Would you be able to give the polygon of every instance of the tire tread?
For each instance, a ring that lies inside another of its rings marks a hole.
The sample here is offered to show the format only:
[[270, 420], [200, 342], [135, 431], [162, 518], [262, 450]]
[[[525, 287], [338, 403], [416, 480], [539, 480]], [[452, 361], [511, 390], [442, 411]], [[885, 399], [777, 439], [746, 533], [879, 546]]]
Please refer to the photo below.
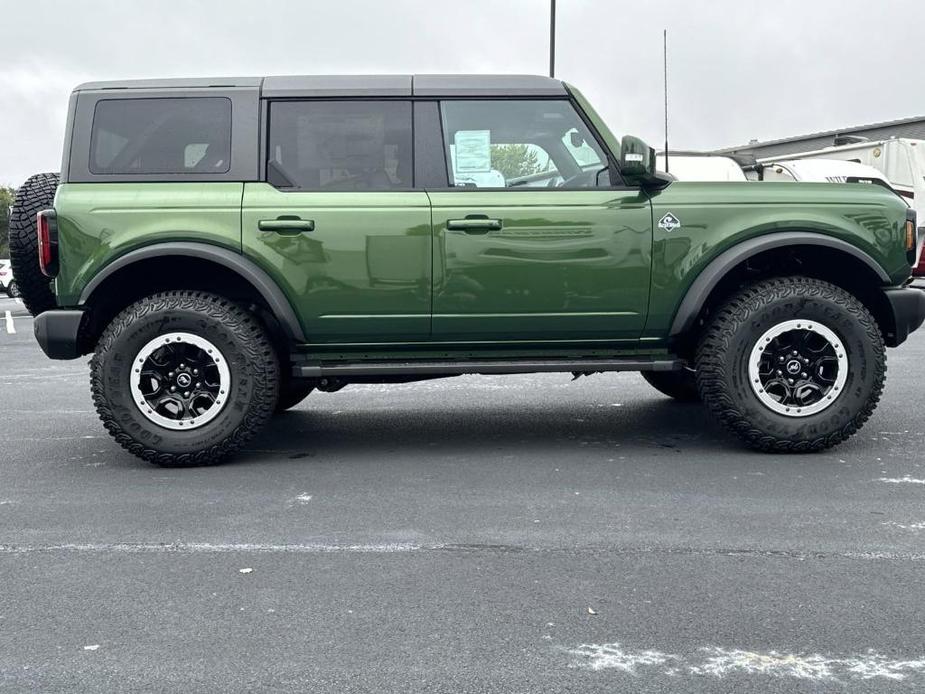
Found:
[[[120, 446], [137, 457], [163, 467], [187, 467], [213, 465], [221, 462], [240, 449], [258, 433], [270, 419], [275, 409], [279, 377], [275, 351], [262, 325], [248, 312], [225, 298], [204, 292], [188, 290], [174, 290], [154, 294], [131, 305], [121, 312], [103, 332], [91, 361], [91, 394], [97, 412], [105, 428]], [[203, 450], [189, 453], [174, 453], [159, 451], [138, 441], [121, 427], [106, 400], [103, 373], [103, 365], [106, 355], [113, 350], [118, 337], [132, 324], [155, 312], [178, 309], [198, 312], [219, 321], [230, 331], [242, 338], [247, 358], [254, 365], [255, 393], [260, 395], [251, 404], [242, 422], [225, 439]]]
[[[764, 280], [745, 288], [726, 302], [718, 311], [701, 338], [697, 351], [696, 366], [701, 397], [712, 413], [724, 427], [742, 439], [749, 447], [766, 452], [797, 453], [821, 451], [841, 443], [858, 431], [871, 416], [881, 398], [886, 370], [885, 352], [883, 338], [875, 319], [860, 301], [843, 289], [822, 280], [800, 276], [791, 276]], [[737, 407], [725, 385], [728, 381], [729, 355], [733, 337], [755, 312], [774, 301], [797, 296], [817, 298], [835, 303], [857, 320], [882, 358], [875, 360], [874, 387], [860, 410], [842, 427], [836, 431], [810, 440], [794, 440], [768, 434], [758, 429]]]
[[17, 191], [9, 224], [9, 243], [12, 271], [25, 307], [34, 316], [56, 307], [57, 303], [48, 278], [41, 271], [38, 258], [38, 240], [36, 228], [36, 217], [37, 213], [52, 206], [60, 178], [58, 173], [42, 173], [31, 176]]

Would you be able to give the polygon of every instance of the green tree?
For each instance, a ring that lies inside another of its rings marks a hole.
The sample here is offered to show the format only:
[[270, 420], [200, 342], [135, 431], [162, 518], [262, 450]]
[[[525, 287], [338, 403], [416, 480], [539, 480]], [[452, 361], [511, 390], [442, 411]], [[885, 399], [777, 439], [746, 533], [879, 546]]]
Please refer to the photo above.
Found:
[[0, 257], [5, 258], [9, 256], [9, 210], [13, 203], [15, 195], [15, 189], [11, 187], [0, 186]]
[[491, 167], [502, 174], [506, 180], [541, 172], [536, 149], [524, 144], [501, 144], [491, 146]]

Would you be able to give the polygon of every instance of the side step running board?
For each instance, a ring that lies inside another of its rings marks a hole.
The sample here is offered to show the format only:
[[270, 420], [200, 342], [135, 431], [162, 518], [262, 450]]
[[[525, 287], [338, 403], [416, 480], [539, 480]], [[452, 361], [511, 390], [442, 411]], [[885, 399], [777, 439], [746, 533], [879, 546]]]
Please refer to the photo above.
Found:
[[293, 376], [307, 378], [360, 376], [441, 375], [532, 373], [545, 372], [576, 372], [589, 373], [611, 371], [674, 371], [684, 368], [684, 361], [679, 359], [655, 360], [651, 359], [614, 358], [610, 359], [552, 359], [506, 360], [434, 361], [342, 363], [317, 364], [313, 365], [299, 364], [293, 366]]

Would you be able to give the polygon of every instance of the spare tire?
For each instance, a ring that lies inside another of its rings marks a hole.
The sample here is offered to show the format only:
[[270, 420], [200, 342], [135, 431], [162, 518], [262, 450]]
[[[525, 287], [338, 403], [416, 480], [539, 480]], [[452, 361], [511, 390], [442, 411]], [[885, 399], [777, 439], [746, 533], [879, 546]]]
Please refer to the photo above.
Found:
[[31, 176], [17, 191], [9, 222], [9, 245], [12, 270], [25, 307], [33, 315], [37, 315], [56, 306], [56, 299], [50, 285], [50, 281], [42, 272], [39, 265], [36, 217], [38, 212], [52, 207], [56, 190], [59, 183], [59, 173], [43, 173]]

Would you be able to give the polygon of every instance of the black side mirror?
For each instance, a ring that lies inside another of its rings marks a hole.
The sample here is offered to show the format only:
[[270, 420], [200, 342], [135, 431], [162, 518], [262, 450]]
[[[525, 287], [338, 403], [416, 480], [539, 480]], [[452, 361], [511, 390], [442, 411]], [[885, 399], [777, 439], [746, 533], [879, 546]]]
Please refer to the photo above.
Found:
[[570, 141], [572, 146], [577, 149], [583, 145], [585, 141], [581, 134], [574, 130], [570, 134]]
[[630, 185], [638, 185], [647, 189], [660, 189], [668, 185], [674, 179], [656, 170], [656, 154], [655, 150], [638, 137], [627, 135], [622, 138], [621, 145], [620, 167], [623, 178]]

